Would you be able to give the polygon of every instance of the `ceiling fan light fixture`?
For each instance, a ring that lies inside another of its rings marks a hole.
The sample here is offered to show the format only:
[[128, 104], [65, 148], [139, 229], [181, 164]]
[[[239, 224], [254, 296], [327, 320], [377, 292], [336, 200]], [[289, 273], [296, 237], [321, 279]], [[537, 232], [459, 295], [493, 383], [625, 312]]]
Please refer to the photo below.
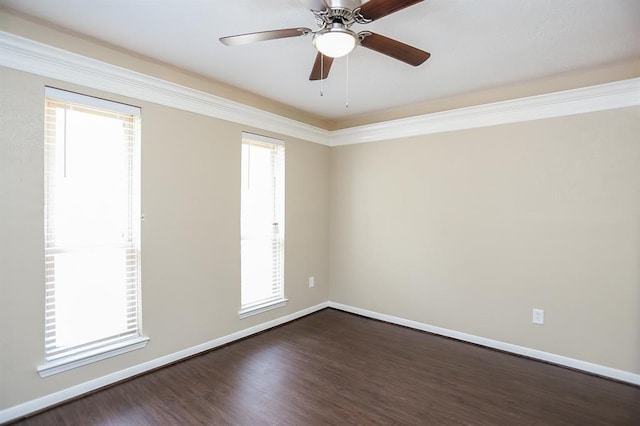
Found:
[[322, 30], [314, 36], [313, 43], [319, 52], [328, 57], [336, 58], [344, 56], [351, 52], [356, 46], [357, 35], [352, 31], [342, 27], [335, 27]]

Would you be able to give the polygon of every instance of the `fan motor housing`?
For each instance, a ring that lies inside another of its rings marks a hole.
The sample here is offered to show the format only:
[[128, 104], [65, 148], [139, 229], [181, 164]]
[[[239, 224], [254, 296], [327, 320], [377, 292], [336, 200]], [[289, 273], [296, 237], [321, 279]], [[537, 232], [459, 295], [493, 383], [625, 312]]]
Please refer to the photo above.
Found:
[[363, 23], [370, 22], [359, 15], [359, 9], [363, 2], [359, 0], [324, 0], [328, 7], [326, 9], [317, 11], [312, 9], [312, 13], [316, 16], [316, 22], [320, 28], [327, 28], [332, 26], [335, 24], [341, 24], [348, 28], [356, 22]]

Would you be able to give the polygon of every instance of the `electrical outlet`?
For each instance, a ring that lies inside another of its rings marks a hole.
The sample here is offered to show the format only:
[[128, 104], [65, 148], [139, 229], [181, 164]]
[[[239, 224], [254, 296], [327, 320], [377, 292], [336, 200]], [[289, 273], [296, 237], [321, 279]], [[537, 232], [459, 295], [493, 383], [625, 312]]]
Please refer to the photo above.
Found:
[[309, 288], [311, 288], [315, 286], [315, 279], [312, 275], [310, 278], [309, 276], [308, 282]]
[[544, 324], [544, 310], [540, 309], [534, 309], [536, 308], [533, 309], [532, 322], [535, 324], [540, 324], [540, 325]]

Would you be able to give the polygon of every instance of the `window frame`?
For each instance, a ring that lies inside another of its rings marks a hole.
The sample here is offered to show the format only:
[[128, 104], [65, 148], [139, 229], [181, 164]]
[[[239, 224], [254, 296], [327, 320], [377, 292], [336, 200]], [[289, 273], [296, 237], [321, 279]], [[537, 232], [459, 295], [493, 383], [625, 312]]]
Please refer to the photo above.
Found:
[[[240, 280], [241, 292], [240, 309], [238, 313], [240, 319], [246, 318], [255, 315], [285, 306], [288, 300], [285, 296], [285, 241], [286, 235], [285, 212], [286, 206], [285, 193], [286, 189], [285, 176], [285, 146], [284, 141], [277, 139], [242, 131], [241, 173], [244, 173], [244, 147], [254, 145], [262, 148], [269, 146], [279, 151], [275, 154], [280, 162], [278, 171], [272, 171], [272, 178], [276, 180], [272, 195], [278, 200], [279, 206], [279, 212], [273, 219], [279, 231], [279, 261], [272, 258], [271, 269], [275, 268], [275, 262], [279, 262], [279, 285], [279, 294], [274, 296], [249, 303], [243, 303], [242, 297], [243, 275], [243, 264], [242, 241], [246, 239], [243, 230], [242, 216], [243, 212], [242, 192], [245, 190], [241, 187], [241, 257], [241, 276]], [[241, 186], [244, 181], [244, 176], [241, 176]]]
[[[84, 342], [76, 346], [70, 345], [57, 347], [52, 345], [55, 340], [55, 325], [51, 326], [51, 318], [56, 318], [55, 281], [47, 272], [45, 295], [45, 349], [44, 364], [36, 368], [42, 378], [104, 359], [142, 348], [147, 345], [149, 338], [142, 335], [140, 262], [141, 252], [140, 172], [140, 150], [141, 146], [140, 125], [141, 108], [51, 87], [45, 87], [45, 176], [45, 262], [52, 262], [56, 255], [66, 253], [80, 253], [95, 249], [89, 247], [82, 249], [57, 244], [49, 235], [52, 231], [49, 227], [50, 216], [49, 203], [56, 200], [56, 192], [51, 199], [48, 195], [57, 178], [49, 167], [57, 162], [50, 158], [50, 150], [55, 148], [61, 141], [54, 135], [52, 143], [46, 126], [57, 126], [57, 118], [50, 121], [46, 114], [50, 104], [57, 102], [68, 104], [87, 110], [95, 109], [97, 115], [105, 114], [112, 115], [120, 114], [131, 118], [131, 150], [127, 152], [127, 183], [129, 194], [127, 205], [127, 215], [130, 230], [128, 234], [129, 242], [120, 246], [112, 243], [104, 247], [125, 250], [125, 264], [135, 259], [133, 284], [127, 282], [125, 291], [128, 299], [134, 290], [135, 308], [127, 308], [126, 321], [131, 321], [132, 315], [135, 320], [134, 326], [127, 326], [127, 331]], [[55, 268], [50, 272], [55, 275]], [[126, 255], [126, 251], [133, 252]]]

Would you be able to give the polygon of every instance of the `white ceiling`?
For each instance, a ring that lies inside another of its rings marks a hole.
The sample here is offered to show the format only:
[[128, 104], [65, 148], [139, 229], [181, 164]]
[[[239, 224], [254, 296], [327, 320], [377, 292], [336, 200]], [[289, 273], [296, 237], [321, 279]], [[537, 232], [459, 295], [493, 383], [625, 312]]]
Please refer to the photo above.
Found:
[[[349, 55], [347, 79], [347, 60], [343, 58], [335, 60], [329, 77], [323, 84], [324, 96], [320, 97], [320, 83], [307, 80], [316, 54], [310, 36], [277, 40], [236, 47], [226, 47], [217, 40], [221, 36], [292, 27], [316, 28], [314, 17], [299, 0], [0, 0], [2, 5], [141, 54], [281, 102], [327, 119], [335, 119], [419, 103], [449, 96], [601, 65], [640, 56], [640, 0], [428, 0], [366, 25], [353, 25], [356, 31], [367, 29], [415, 46], [433, 54], [428, 61], [416, 68], [359, 46]], [[349, 88], [349, 107], [345, 108], [347, 80]]]

